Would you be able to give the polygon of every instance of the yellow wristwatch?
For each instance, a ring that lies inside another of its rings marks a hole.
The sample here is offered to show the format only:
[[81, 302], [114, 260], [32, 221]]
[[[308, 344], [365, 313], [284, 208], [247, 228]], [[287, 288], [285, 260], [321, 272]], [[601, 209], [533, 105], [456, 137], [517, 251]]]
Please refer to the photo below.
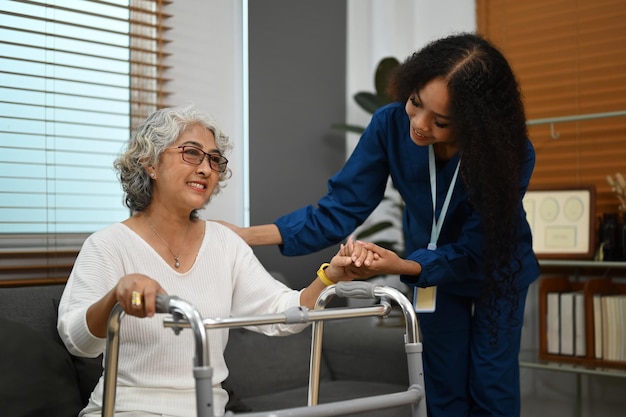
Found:
[[326, 275], [325, 269], [331, 265], [328, 263], [323, 263], [320, 267], [317, 272], [317, 277], [327, 286], [333, 285], [337, 283], [333, 281]]

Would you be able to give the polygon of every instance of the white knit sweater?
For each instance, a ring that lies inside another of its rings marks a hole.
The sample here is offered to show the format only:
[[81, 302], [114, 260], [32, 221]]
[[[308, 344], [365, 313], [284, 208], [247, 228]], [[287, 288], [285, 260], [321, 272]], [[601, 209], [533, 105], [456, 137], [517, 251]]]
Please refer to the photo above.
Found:
[[[203, 318], [210, 318], [278, 313], [299, 304], [299, 291], [292, 290], [273, 278], [262, 266], [248, 245], [229, 229], [215, 222], [206, 222], [206, 232], [195, 263], [187, 273], [180, 273], [169, 266], [150, 245], [124, 224], [115, 224], [93, 234], [86, 240], [76, 261], [60, 303], [58, 325], [59, 334], [70, 351], [79, 356], [95, 357], [104, 351], [106, 339], [94, 337], [88, 330], [85, 317], [87, 308], [112, 288], [124, 274], [141, 273], [156, 279], [167, 292], [189, 302], [199, 310]], [[186, 328], [177, 337], [172, 330], [162, 327], [162, 315], [158, 314], [151, 318], [141, 319], [129, 316], [123, 317], [120, 332], [120, 351], [115, 411], [137, 411], [149, 414], [180, 416], [196, 416], [195, 383], [192, 372], [194, 352], [192, 331]], [[228, 329], [208, 330], [210, 363], [213, 368], [214, 404], [216, 413], [223, 413], [228, 394], [219, 385], [229, 374], [222, 355], [228, 338]], [[102, 409], [103, 378], [101, 378], [81, 416]], [[263, 333], [274, 335], [299, 332], [304, 326], [261, 326]]]

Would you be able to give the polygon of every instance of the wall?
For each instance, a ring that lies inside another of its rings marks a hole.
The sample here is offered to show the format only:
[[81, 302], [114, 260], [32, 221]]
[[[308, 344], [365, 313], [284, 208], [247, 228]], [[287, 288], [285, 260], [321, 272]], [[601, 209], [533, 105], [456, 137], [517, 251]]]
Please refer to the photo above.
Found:
[[174, 93], [167, 99], [170, 106], [194, 104], [203, 111], [212, 114], [220, 126], [232, 140], [235, 146], [228, 158], [233, 174], [226, 188], [213, 198], [207, 208], [200, 215], [204, 218], [217, 218], [240, 224], [246, 215], [247, 197], [244, 193], [247, 168], [245, 164], [246, 152], [244, 136], [243, 64], [242, 5], [240, 1], [224, 0], [187, 0], [183, 2], [173, 2], [164, 10], [174, 16], [167, 22], [171, 29], [166, 35], [173, 41], [167, 45], [167, 51], [170, 55], [165, 61], [171, 68], [166, 71], [166, 78], [170, 79], [168, 89]]
[[[255, 225], [272, 222], [279, 216], [302, 206], [315, 203], [326, 191], [326, 182], [341, 166], [344, 156], [344, 135], [330, 129], [331, 123], [345, 121], [346, 2], [334, 0], [307, 1], [303, 0], [253, 0], [249, 4], [250, 133], [250, 224]], [[255, 252], [266, 268], [284, 273], [296, 289], [309, 284], [320, 264], [330, 259], [337, 249], [332, 248], [307, 256], [285, 257], [274, 247], [254, 247]]]
[[[245, 2], [226, 0], [189, 0], [185, 2], [172, 2], [165, 11], [172, 14], [167, 64], [171, 66], [166, 75], [171, 81], [168, 88], [173, 92], [168, 105], [193, 103], [203, 110], [213, 114], [236, 146], [229, 158], [233, 175], [225, 189], [215, 197], [201, 214], [204, 218], [221, 219], [240, 225], [268, 223], [288, 211], [313, 202], [326, 191], [326, 180], [338, 170], [344, 158], [344, 137], [329, 128], [332, 123], [345, 120], [346, 2], [327, 0], [323, 1], [255, 0], [248, 5], [249, 37], [243, 38]], [[277, 247], [260, 247], [253, 249], [266, 268], [283, 273], [296, 289], [310, 282], [320, 264], [333, 256], [334, 247], [313, 255], [291, 258], [281, 256]], [[245, 43], [249, 42], [249, 98], [245, 97]], [[250, 103], [249, 120], [245, 120], [247, 111], [246, 100]]]

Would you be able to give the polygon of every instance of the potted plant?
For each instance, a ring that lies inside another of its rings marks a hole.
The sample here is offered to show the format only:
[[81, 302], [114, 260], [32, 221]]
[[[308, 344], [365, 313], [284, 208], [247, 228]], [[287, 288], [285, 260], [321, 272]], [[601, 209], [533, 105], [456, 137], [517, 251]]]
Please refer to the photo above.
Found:
[[[356, 238], [365, 240], [382, 232], [396, 230], [396, 234], [400, 235], [399, 239], [390, 238], [388, 233], [379, 238], [371, 241], [380, 246], [395, 252], [400, 256], [404, 257], [404, 250], [401, 230], [402, 214], [404, 207], [404, 203], [390, 181], [391, 191], [384, 198], [391, 210], [387, 210], [390, 218], [381, 220], [365, 227], [360, 228], [355, 235]], [[358, 106], [371, 115], [382, 106], [391, 103], [392, 99], [387, 92], [388, 83], [391, 74], [400, 63], [395, 57], [385, 57], [378, 63], [374, 77], [375, 92], [359, 91], [353, 97]], [[364, 126], [342, 123], [332, 124], [333, 129], [354, 133], [361, 134], [366, 130]]]

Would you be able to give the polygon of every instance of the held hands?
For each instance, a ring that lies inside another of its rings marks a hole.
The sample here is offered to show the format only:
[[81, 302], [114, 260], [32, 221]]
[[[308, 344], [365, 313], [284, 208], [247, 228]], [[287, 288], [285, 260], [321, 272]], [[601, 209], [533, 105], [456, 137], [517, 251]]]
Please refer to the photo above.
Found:
[[152, 317], [156, 311], [156, 294], [167, 294], [157, 281], [143, 274], [130, 274], [122, 277], [114, 290], [115, 297], [123, 309], [126, 314], [138, 317]]
[[384, 274], [401, 274], [416, 275], [421, 272], [421, 266], [416, 262], [402, 259], [393, 251], [384, 248], [371, 242], [354, 241], [351, 237], [344, 246], [343, 244], [339, 253], [350, 256], [352, 263], [347, 266], [347, 274], [354, 275], [361, 279], [365, 279]]
[[[380, 259], [380, 255], [373, 250], [365, 247], [363, 242], [355, 242], [351, 236], [346, 243], [341, 245], [338, 252], [331, 261], [329, 266], [325, 271], [328, 278], [333, 282], [344, 281], [348, 281], [356, 279], [365, 279], [378, 274], [376, 273], [370, 274], [370, 267]], [[376, 248], [383, 249], [375, 245]]]

